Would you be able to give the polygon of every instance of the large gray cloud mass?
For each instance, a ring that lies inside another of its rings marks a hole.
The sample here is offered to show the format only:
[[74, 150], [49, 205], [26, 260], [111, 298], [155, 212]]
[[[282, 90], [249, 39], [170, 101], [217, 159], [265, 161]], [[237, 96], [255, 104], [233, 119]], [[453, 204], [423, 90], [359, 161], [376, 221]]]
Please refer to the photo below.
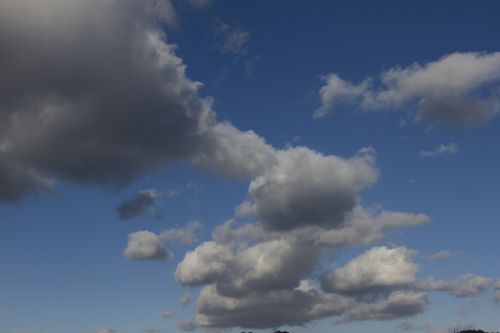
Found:
[[[188, 161], [200, 167], [215, 170], [222, 175], [245, 176], [259, 168], [259, 163], [267, 158], [258, 156], [266, 146], [263, 140], [250, 133], [243, 133], [228, 123], [218, 123], [209, 98], [199, 98], [198, 91], [201, 84], [186, 78], [184, 62], [175, 53], [175, 46], [167, 43], [165, 34], [159, 23], [175, 24], [176, 14], [169, 0], [91, 0], [87, 1], [71, 0], [1, 0], [0, 5], [0, 169], [0, 201], [16, 201], [29, 194], [50, 188], [50, 178], [54, 177], [78, 183], [83, 182], [115, 187], [123, 185], [172, 161]], [[227, 140], [235, 140], [243, 151], [229, 150]], [[247, 157], [255, 157], [255, 162], [245, 169]]]

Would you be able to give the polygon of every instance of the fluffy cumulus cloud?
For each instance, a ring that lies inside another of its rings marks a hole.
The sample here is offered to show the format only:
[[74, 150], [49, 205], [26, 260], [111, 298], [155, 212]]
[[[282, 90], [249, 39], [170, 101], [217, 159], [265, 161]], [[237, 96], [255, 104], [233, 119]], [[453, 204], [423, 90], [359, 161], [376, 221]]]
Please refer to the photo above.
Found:
[[277, 163], [269, 168], [261, 175], [253, 179], [249, 188], [250, 200], [242, 205], [239, 211], [241, 215], [255, 215], [268, 230], [286, 230], [300, 227], [306, 225], [316, 225], [328, 228], [339, 226], [345, 219], [346, 214], [354, 209], [357, 203], [357, 193], [374, 183], [378, 177], [378, 173], [374, 166], [374, 151], [370, 148], [363, 149], [351, 159], [343, 159], [336, 156], [326, 156], [304, 147], [297, 147], [277, 152]]
[[[196, 302], [198, 323], [204, 327], [239, 327], [268, 328], [283, 325], [301, 325], [320, 318], [335, 317], [338, 322], [375, 319], [386, 320], [415, 315], [423, 311], [427, 304], [426, 291], [412, 291], [417, 268], [413, 261], [414, 252], [403, 247], [394, 248], [378, 247], [368, 252], [331, 276], [326, 292], [313, 286], [320, 281], [311, 280], [322, 259], [329, 251], [356, 244], [368, 244], [380, 240], [388, 230], [420, 225], [429, 221], [427, 215], [363, 208], [358, 194], [378, 180], [378, 171], [375, 166], [375, 154], [372, 148], [364, 148], [350, 158], [321, 154], [305, 147], [296, 147], [272, 151], [274, 155], [250, 181], [247, 200], [237, 207], [235, 217], [214, 228], [212, 241], [206, 241], [187, 253], [177, 267], [175, 274], [176, 279], [185, 286], [204, 286]], [[373, 265], [358, 274], [355, 266], [369, 261]], [[364, 293], [378, 293], [376, 297], [358, 297]], [[347, 286], [348, 279], [354, 284]]]
[[423, 282], [423, 289], [441, 292], [447, 292], [461, 298], [466, 297], [474, 297], [486, 290], [486, 288], [490, 287], [492, 283], [492, 279], [487, 277], [479, 276], [471, 274], [465, 274], [460, 276], [454, 281], [446, 281], [434, 280], [433, 278], [429, 278]]
[[416, 281], [416, 274], [418, 269], [413, 260], [415, 252], [403, 247], [392, 248], [384, 247], [375, 247], [350, 261], [343, 267], [332, 270], [322, 281], [323, 289], [329, 292], [335, 292], [345, 294], [361, 295], [368, 294], [375, 294], [413, 285]]
[[158, 197], [158, 191], [155, 189], [146, 189], [138, 191], [133, 198], [124, 201], [116, 208], [119, 219], [131, 219], [144, 213], [148, 211], [155, 203]]
[[383, 72], [380, 76], [380, 86], [376, 86], [374, 81], [370, 77], [357, 85], [344, 80], [334, 73], [324, 76], [325, 85], [320, 89], [319, 94], [322, 104], [315, 112], [316, 117], [324, 116], [335, 108], [340, 103], [358, 104], [364, 110], [386, 110], [416, 108], [415, 120], [435, 124], [444, 123], [459, 126], [478, 126], [486, 124], [500, 112], [500, 99], [498, 85], [500, 78], [500, 53], [470, 53], [454, 53], [423, 65], [416, 63], [407, 67], [394, 67]]
[[[5, 51], [0, 55], [0, 171], [0, 201], [16, 201], [27, 195], [50, 189], [54, 177], [77, 183], [88, 183], [115, 188], [153, 171], [171, 161], [183, 161], [230, 176], [246, 176], [260, 167], [259, 163], [267, 158], [258, 156], [268, 146], [252, 132], [241, 132], [228, 123], [218, 123], [209, 98], [201, 98], [197, 92], [201, 84], [186, 77], [184, 63], [175, 53], [176, 46], [167, 42], [166, 34], [160, 27], [161, 23], [175, 24], [176, 14], [169, 0], [114, 0], [108, 1], [48, 0], [0, 1], [0, 48]], [[233, 42], [226, 46], [239, 51], [245, 44]], [[256, 159], [245, 169], [249, 157]], [[232, 139], [238, 141], [234, 147], [231, 143]]]
[[460, 151], [457, 144], [455, 143], [450, 143], [448, 144], [441, 144], [431, 149], [427, 150], [420, 150], [419, 152], [419, 156], [426, 157], [434, 157], [442, 155], [454, 155], [458, 153]]
[[172, 255], [165, 249], [159, 236], [151, 232], [147, 231], [139, 231], [133, 233], [129, 235], [128, 240], [128, 245], [124, 251], [124, 255], [127, 259], [132, 260], [158, 260], [167, 261], [171, 259]]

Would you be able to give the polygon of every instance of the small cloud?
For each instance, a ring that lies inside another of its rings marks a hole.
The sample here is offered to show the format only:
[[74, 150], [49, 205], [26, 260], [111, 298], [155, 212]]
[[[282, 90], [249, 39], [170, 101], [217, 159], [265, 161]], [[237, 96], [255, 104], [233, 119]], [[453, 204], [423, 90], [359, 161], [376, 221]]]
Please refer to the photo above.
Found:
[[175, 313], [170, 311], [163, 311], [161, 314], [162, 318], [167, 319], [169, 319], [175, 317]]
[[146, 189], [138, 191], [133, 198], [124, 201], [116, 208], [118, 216], [121, 220], [131, 219], [140, 215], [148, 211], [154, 204], [158, 198], [158, 191], [155, 189]]
[[186, 293], [181, 297], [180, 302], [181, 304], [185, 306], [186, 305], [190, 304], [192, 299], [191, 295], [190, 293]]
[[248, 48], [248, 42], [250, 38], [250, 32], [245, 29], [241, 24], [236, 24], [230, 25], [220, 20], [216, 20], [214, 30], [215, 35], [219, 38], [218, 46], [220, 51], [225, 54], [230, 54], [237, 57], [246, 55]]
[[446, 251], [441, 251], [430, 255], [429, 254], [428, 259], [436, 261], [441, 260], [446, 261], [444, 260], [449, 260], [458, 256], [464, 255], [463, 254], [463, 252], [455, 252], [444, 250]]
[[419, 155], [419, 156], [424, 157], [434, 157], [444, 155], [454, 155], [458, 153], [460, 151], [456, 143], [450, 143], [448, 144], [441, 144], [429, 150], [420, 150]]
[[113, 329], [106, 328], [102, 328], [98, 330], [97, 333], [116, 333], [119, 332]]
[[147, 231], [139, 231], [130, 234], [128, 238], [128, 243], [127, 247], [124, 251], [124, 255], [127, 259], [132, 260], [159, 260], [166, 261], [170, 260], [172, 256], [163, 246], [161, 240], [159, 236], [151, 232]]
[[202, 224], [197, 221], [190, 221], [184, 228], [174, 229], [176, 228], [169, 229], [161, 233], [160, 236], [161, 240], [166, 241], [178, 243], [188, 245], [194, 244], [197, 240], [195, 232], [202, 228]]
[[196, 330], [198, 327], [197, 323], [191, 320], [184, 320], [186, 321], [182, 321], [178, 322], [177, 327], [181, 330], [185, 332], [190, 332]]

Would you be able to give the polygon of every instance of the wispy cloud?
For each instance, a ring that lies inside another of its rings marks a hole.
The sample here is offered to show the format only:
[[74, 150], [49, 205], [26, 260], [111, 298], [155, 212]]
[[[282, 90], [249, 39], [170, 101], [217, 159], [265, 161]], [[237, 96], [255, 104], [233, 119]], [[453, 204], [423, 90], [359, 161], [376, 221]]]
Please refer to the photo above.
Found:
[[443, 155], [454, 155], [458, 153], [460, 151], [457, 144], [452, 142], [453, 143], [445, 144], [441, 144], [431, 149], [427, 150], [420, 150], [419, 152], [419, 156], [424, 157], [435, 157]]

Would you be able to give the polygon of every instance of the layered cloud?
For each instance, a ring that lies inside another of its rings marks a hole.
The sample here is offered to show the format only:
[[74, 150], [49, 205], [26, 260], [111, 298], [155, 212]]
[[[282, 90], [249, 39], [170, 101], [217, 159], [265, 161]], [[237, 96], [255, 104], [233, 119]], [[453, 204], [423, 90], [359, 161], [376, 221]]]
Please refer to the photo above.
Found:
[[471, 274], [465, 274], [460, 276], [454, 281], [443, 281], [435, 280], [432, 278], [427, 279], [423, 284], [423, 289], [441, 292], [447, 292], [452, 294], [458, 297], [472, 297], [476, 296], [490, 287], [492, 283], [492, 279], [487, 277], [479, 276]]
[[333, 73], [323, 76], [324, 85], [319, 92], [322, 104], [314, 113], [315, 117], [323, 117], [340, 104], [345, 103], [354, 104], [365, 110], [395, 110], [416, 109], [415, 116], [415, 121], [436, 124], [444, 123], [459, 126], [479, 126], [487, 124], [500, 110], [500, 97], [498, 87], [498, 83], [500, 79], [500, 53], [486, 53], [470, 52], [468, 53], [453, 53], [432, 62], [422, 65], [415, 63], [407, 67], [396, 67], [386, 70], [380, 74], [379, 81], [369, 78], [358, 84], [351, 83], [340, 78], [337, 74]]

